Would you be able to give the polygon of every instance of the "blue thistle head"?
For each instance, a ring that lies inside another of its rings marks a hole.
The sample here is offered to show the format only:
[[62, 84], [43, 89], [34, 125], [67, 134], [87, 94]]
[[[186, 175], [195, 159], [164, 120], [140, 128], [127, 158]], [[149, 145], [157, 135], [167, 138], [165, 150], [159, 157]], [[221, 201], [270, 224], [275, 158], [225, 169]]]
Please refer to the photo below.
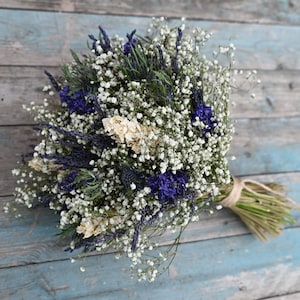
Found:
[[139, 190], [143, 187], [143, 175], [138, 172], [134, 170], [128, 166], [123, 166], [121, 170], [121, 180], [126, 190], [130, 190], [130, 186], [133, 182], [136, 186], [136, 189]]
[[73, 190], [76, 186], [76, 182], [75, 182], [77, 175], [77, 171], [72, 171], [59, 183], [59, 187], [62, 191], [69, 192]]

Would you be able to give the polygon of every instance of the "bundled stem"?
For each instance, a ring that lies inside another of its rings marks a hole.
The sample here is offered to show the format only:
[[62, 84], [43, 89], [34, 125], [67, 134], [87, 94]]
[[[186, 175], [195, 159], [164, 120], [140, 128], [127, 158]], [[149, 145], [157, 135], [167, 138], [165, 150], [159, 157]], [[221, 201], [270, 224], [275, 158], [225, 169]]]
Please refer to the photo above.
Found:
[[[224, 187], [221, 191], [221, 195], [216, 199], [222, 206], [230, 208], [235, 214], [237, 214], [253, 234], [263, 241], [267, 240], [269, 235], [275, 237], [281, 233], [285, 225], [290, 225], [294, 223], [294, 219], [290, 212], [291, 208], [300, 208], [300, 206], [298, 205], [282, 193], [284, 189], [282, 185], [275, 183], [267, 183], [263, 184], [253, 180], [247, 179], [243, 180], [233, 177], [232, 183]], [[225, 199], [223, 195], [227, 195]]]

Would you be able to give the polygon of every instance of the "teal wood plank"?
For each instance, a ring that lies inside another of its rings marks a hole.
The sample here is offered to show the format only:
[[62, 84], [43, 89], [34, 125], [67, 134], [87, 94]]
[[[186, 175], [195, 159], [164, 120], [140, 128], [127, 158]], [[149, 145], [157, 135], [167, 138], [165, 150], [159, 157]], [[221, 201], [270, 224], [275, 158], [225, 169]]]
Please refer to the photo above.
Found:
[[[31, 101], [41, 104], [46, 95], [42, 90], [44, 86], [49, 84], [49, 81], [44, 73], [45, 67], [36, 68], [34, 67], [18, 67], [8, 66], [6, 67], [0, 66], [0, 125], [12, 125], [17, 124], [21, 125], [28, 124], [34, 124], [32, 115], [22, 108], [23, 104], [29, 105]], [[58, 68], [47, 68], [48, 71], [54, 74], [58, 72]]]
[[[57, 235], [59, 232], [57, 225], [59, 217], [52, 212], [46, 209], [34, 209], [29, 210], [25, 209], [19, 210], [22, 214], [22, 218], [16, 220], [13, 215], [4, 214], [1, 210], [0, 215], [0, 273], [2, 268], [24, 265], [36, 264], [49, 261], [64, 260], [73, 256], [64, 251], [69, 242], [60, 239]], [[191, 223], [181, 238], [181, 243], [186, 243], [211, 239], [249, 234], [249, 232], [237, 217], [225, 209], [217, 212], [213, 215], [203, 214], [198, 222]], [[250, 177], [263, 182], [279, 182], [286, 186], [288, 196], [296, 201], [300, 204], [300, 173], [291, 173], [289, 174], [269, 175], [254, 177]], [[169, 232], [157, 241], [162, 245], [170, 244], [177, 235]], [[300, 211], [292, 211], [292, 213], [296, 220], [295, 227], [300, 227]], [[14, 201], [12, 197], [0, 197], [0, 208], [6, 203]]]
[[177, 1], [165, 1], [163, 2], [155, 0], [150, 1], [144, 0], [138, 1], [124, 0], [121, 2], [117, 1], [105, 0], [100, 1], [88, 0], [83, 1], [79, 0], [75, 0], [71, 1], [67, 0], [10, 0], [9, 2], [5, 0], [0, 0], [0, 7], [9, 8], [58, 11], [106, 14], [114, 14], [142, 16], [148, 16], [185, 17], [196, 18], [210, 20], [218, 20], [236, 22], [263, 23], [275, 23], [300, 25], [300, 6], [297, 1], [281, 0], [266, 1], [256, 0], [249, 1], [243, 0], [238, 1], [232, 0], [212, 2], [211, 0], [193, 1], [195, 0]]
[[285, 172], [285, 170], [290, 172], [295, 171], [299, 171], [300, 167], [300, 144], [298, 140], [300, 125], [300, 119], [297, 117], [293, 118], [258, 119], [238, 119], [235, 125], [236, 130], [231, 147], [230, 153], [237, 158], [230, 163], [232, 173], [238, 175], [260, 174]]
[[[51, 66], [60, 64], [70, 59], [69, 49], [71, 48], [77, 51], [86, 51], [85, 47], [88, 33], [97, 34], [97, 26], [101, 24], [107, 30], [108, 34], [118, 34], [125, 37], [127, 33], [136, 28], [139, 34], [143, 34], [151, 18], [143, 17], [119, 16], [84, 14], [74, 14], [35, 11], [7, 10], [1, 9], [0, 14], [0, 65], [27, 65]], [[221, 44], [227, 44], [232, 41], [237, 47], [237, 67], [247, 68], [268, 69], [284, 68], [291, 69], [300, 69], [300, 48], [299, 39], [300, 27], [291, 26], [248, 24], [238, 24], [222, 22], [196, 21], [188, 21], [189, 25], [202, 27], [214, 33], [213, 39], [206, 44], [206, 51], [210, 52]], [[179, 22], [173, 20], [170, 25], [174, 25]]]
[[[299, 292], [300, 276], [300, 240], [295, 238], [300, 232], [299, 228], [287, 229], [285, 234], [280, 237], [265, 244], [260, 243], [248, 235], [219, 239], [215, 239], [180, 245], [178, 253], [168, 274], [165, 274], [154, 283], [137, 283], [129, 278], [127, 261], [123, 259], [116, 261], [111, 254], [88, 257], [72, 264], [69, 260], [58, 261], [4, 269], [0, 273], [0, 293], [1, 299], [109, 299], [187, 299], [191, 300], [212, 299], [255, 299], [279, 295], [283, 292]], [[84, 267], [86, 271], [82, 274], [79, 267]]]
[[273, 297], [272, 296], [272, 300], [291, 300], [300, 299], [300, 293], [296, 292], [296, 293], [287, 294], [279, 296]]

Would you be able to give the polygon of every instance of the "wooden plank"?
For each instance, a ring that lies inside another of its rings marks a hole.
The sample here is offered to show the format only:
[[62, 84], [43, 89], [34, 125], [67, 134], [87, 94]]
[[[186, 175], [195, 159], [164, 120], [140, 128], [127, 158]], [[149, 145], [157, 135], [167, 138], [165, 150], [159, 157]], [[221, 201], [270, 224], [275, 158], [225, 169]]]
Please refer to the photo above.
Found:
[[202, 19], [206, 20], [239, 22], [260, 23], [270, 23], [300, 25], [300, 6], [298, 1], [279, 0], [269, 1], [254, 0], [250, 2], [245, 0], [237, 1], [233, 0], [223, 1], [216, 1], [204, 0], [200, 1], [192, 0], [180, 1], [176, 0], [160, 1], [155, 0], [149, 1], [145, 0], [139, 1], [126, 0], [122, 1], [101, 0], [103, 1], [87, 0], [83, 1], [77, 0], [17, 0], [0, 0], [0, 7], [5, 8], [40, 10], [89, 13], [96, 14], [101, 14], [145, 16], [151, 16], [182, 17]]
[[261, 174], [299, 171], [300, 167], [299, 152], [300, 154], [299, 132], [300, 126], [299, 117], [293, 118], [258, 119], [238, 119], [235, 125], [236, 131], [231, 144], [231, 149], [228, 154], [238, 158], [230, 163], [232, 173], [238, 175]]
[[[288, 70], [265, 71], [262, 70], [258, 72], [258, 76], [261, 81], [262, 82], [248, 92], [244, 91], [240, 91], [232, 94], [232, 99], [236, 105], [231, 108], [232, 118], [257, 118], [292, 117], [299, 116], [300, 112], [300, 73], [297, 71]], [[248, 96], [252, 93], [256, 95], [254, 99]]]
[[[127, 33], [136, 28], [139, 34], [143, 34], [150, 21], [149, 17], [136, 17], [101, 15], [75, 14], [16, 10], [2, 10], [0, 12], [0, 65], [56, 66], [70, 59], [69, 49], [71, 48], [77, 51], [86, 51], [86, 46], [87, 35], [91, 33], [97, 34], [97, 27], [100, 23], [107, 31], [109, 35], [118, 34], [125, 37]], [[290, 69], [300, 69], [299, 45], [298, 40], [300, 33], [300, 27], [289, 26], [250, 24], [241, 24], [221, 22], [197, 21], [188, 21], [187, 25], [202, 27], [214, 33], [212, 40], [208, 42], [203, 53], [210, 53], [221, 44], [234, 43], [238, 49], [236, 57], [236, 67], [251, 69], [275, 69], [279, 68]], [[179, 23], [175, 20], [170, 20], [171, 26]]]
[[[71, 258], [71, 254], [64, 252], [68, 242], [62, 240], [56, 235], [59, 231], [56, 226], [58, 222], [59, 217], [52, 212], [46, 209], [31, 209], [21, 208], [17, 211], [22, 214], [22, 218], [15, 219], [13, 214], [4, 214], [1, 210], [0, 215], [0, 269], [16, 266], [35, 264], [50, 261], [61, 260]], [[184, 233], [181, 239], [181, 243], [185, 243], [234, 236], [246, 235], [250, 233], [237, 217], [228, 210], [224, 209], [215, 213], [214, 215], [203, 214], [198, 222], [191, 223]], [[300, 172], [298, 173], [293, 173], [274, 175], [270, 175], [250, 177], [263, 182], [268, 182], [272, 181], [283, 183], [287, 188], [287, 195], [300, 203]], [[166, 245], [171, 244], [176, 235], [167, 231], [158, 241], [162, 245]], [[0, 204], [1, 208], [7, 202], [13, 204], [13, 197], [0, 197]], [[293, 211], [292, 213], [295, 218], [296, 222], [293, 227], [300, 227], [300, 211]]]
[[[36, 103], [42, 103], [44, 98], [47, 95], [42, 92], [43, 85], [49, 84], [49, 82], [44, 74], [44, 67], [37, 68], [27, 67], [2, 67], [1, 65], [0, 70], [0, 125], [29, 124], [34, 124], [33, 119], [31, 115], [22, 108], [23, 103], [28, 105], [32, 100]], [[53, 68], [46, 68], [51, 72], [53, 72]]]
[[[256, 119], [239, 119], [235, 125], [236, 131], [231, 147], [229, 155], [238, 157], [237, 159], [230, 162], [231, 169], [234, 175], [239, 175], [262, 174], [267, 173], [296, 172], [300, 170], [300, 162], [299, 158], [300, 148], [300, 117], [292, 118]], [[0, 129], [0, 147], [1, 151], [0, 158], [0, 195], [7, 195], [12, 193], [14, 184], [14, 179], [11, 175], [11, 169], [16, 168], [16, 163], [21, 154], [28, 153], [30, 149], [29, 145], [35, 144], [37, 141], [34, 131], [30, 126], [2, 126]]]
[[298, 292], [294, 293], [285, 295], [277, 296], [270, 298], [264, 298], [267, 300], [269, 299], [272, 300], [270, 299], [275, 300], [291, 300], [300, 299], [300, 291], [299, 293]]
[[[187, 243], [180, 246], [176, 257], [168, 274], [165, 274], [154, 283], [137, 283], [128, 276], [128, 264], [126, 259], [115, 260], [111, 254], [89, 257], [71, 264], [69, 260], [63, 260], [2, 269], [0, 273], [0, 293], [1, 299], [77, 299], [133, 299], [198, 299], [254, 299], [270, 297], [288, 293], [298, 292], [300, 280], [300, 267], [299, 239], [294, 239], [300, 232], [300, 228], [287, 229], [281, 237], [266, 244], [262, 244], [248, 235], [219, 239], [215, 239], [194, 243]], [[79, 267], [84, 267], [86, 271], [82, 274]]]
[[[231, 99], [236, 103], [232, 110], [232, 118], [261, 118], [290, 117], [299, 116], [300, 112], [300, 71], [284, 70], [278, 70], [276, 71], [259, 71], [259, 77], [262, 83], [251, 90], [251, 92], [240, 91], [233, 94]], [[32, 119], [31, 115], [22, 109], [22, 104], [28, 104], [32, 101], [37, 103], [41, 103], [46, 94], [42, 93], [42, 87], [49, 82], [44, 74], [44, 67], [28, 67], [0, 66], [0, 125], [11, 125], [32, 124]], [[60, 71], [58, 67], [50, 68], [46, 69], [53, 74], [59, 75]], [[249, 94], [253, 92], [256, 94], [256, 98], [252, 99]]]
[[17, 162], [21, 160], [21, 155], [29, 153], [33, 151], [30, 145], [35, 145], [38, 141], [34, 131], [31, 126], [9, 127], [0, 127], [0, 188], [0, 195], [7, 195], [12, 193], [15, 182], [15, 178], [13, 178], [11, 174], [11, 170], [18, 167]]

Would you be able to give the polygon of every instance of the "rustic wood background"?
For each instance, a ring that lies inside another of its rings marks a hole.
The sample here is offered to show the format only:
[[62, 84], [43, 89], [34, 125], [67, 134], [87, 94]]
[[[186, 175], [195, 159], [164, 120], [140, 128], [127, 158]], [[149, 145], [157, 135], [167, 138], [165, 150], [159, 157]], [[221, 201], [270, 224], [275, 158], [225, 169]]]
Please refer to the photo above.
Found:
[[[230, 153], [238, 158], [231, 162], [232, 173], [268, 181], [278, 181], [286, 184], [289, 196], [300, 203], [300, 0], [294, 0], [203, 0], [169, 1], [151, 0], [132, 1], [100, 0], [0, 0], [0, 205], [13, 200], [14, 181], [9, 171], [15, 167], [20, 154], [26, 152], [29, 145], [35, 142], [32, 118], [21, 109], [22, 104], [41, 100], [41, 88], [47, 82], [42, 70], [46, 68], [55, 74], [61, 63], [70, 60], [69, 48], [84, 52], [88, 33], [97, 34], [97, 25], [102, 24], [109, 34], [123, 35], [135, 28], [142, 34], [153, 16], [166, 16], [170, 18], [186, 17], [190, 23], [212, 31], [214, 35], [208, 46], [209, 51], [220, 43], [233, 42], [237, 48], [237, 66], [244, 69], [258, 69], [262, 84], [255, 89], [256, 100], [244, 94], [235, 95], [236, 106], [233, 110], [233, 116], [236, 120], [236, 132]], [[117, 261], [112, 254], [93, 255], [70, 264], [70, 255], [64, 251], [64, 245], [55, 235], [58, 231], [55, 226], [58, 218], [45, 210], [23, 211], [24, 217], [18, 220], [0, 211], [0, 299], [170, 299], [174, 300], [225, 299], [300, 299], [300, 212], [294, 212], [297, 224], [286, 229], [281, 236], [266, 243], [262, 243], [252, 236], [236, 217], [224, 210], [212, 217], [204, 216], [200, 222], [192, 224], [184, 235], [175, 260], [169, 272], [153, 283], [137, 283], [129, 278], [126, 259]], [[164, 243], [170, 242], [173, 236], [166, 236]], [[84, 267], [87, 271], [81, 272], [80, 267]]]

